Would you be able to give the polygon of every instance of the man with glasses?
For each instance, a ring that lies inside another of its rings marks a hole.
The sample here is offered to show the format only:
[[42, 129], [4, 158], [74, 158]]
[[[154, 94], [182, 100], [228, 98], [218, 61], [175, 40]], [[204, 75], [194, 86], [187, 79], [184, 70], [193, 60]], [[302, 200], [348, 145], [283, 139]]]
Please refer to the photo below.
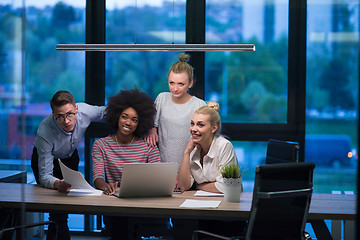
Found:
[[[52, 113], [41, 122], [38, 128], [31, 161], [31, 165], [36, 179], [36, 182], [46, 188], [51, 188], [56, 189], [60, 192], [67, 192], [71, 186], [63, 180], [58, 160], [59, 159], [68, 167], [74, 170], [78, 171], [79, 157], [77, 148], [85, 131], [92, 121], [100, 121], [104, 119], [106, 106], [94, 106], [83, 103], [75, 103], [75, 99], [69, 91], [57, 91], [50, 101]], [[67, 223], [68, 213], [49, 213], [49, 220], [57, 223], [58, 227], [57, 239], [70, 239], [69, 229]], [[52, 225], [49, 225], [47, 239], [54, 239], [56, 230]]]

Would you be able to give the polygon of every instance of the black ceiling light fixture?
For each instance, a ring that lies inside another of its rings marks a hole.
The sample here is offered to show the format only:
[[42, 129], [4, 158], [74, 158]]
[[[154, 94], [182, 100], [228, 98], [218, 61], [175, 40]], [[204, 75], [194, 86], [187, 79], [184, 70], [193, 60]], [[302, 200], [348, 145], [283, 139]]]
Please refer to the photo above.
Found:
[[255, 51], [255, 44], [57, 44], [56, 50], [65, 51], [180, 51], [193, 52], [216, 51]]
[[137, 9], [137, 0], [135, 0], [135, 5], [134, 24], [135, 28], [134, 35], [134, 44], [57, 44], [56, 50], [63, 51], [177, 51], [194, 52], [217, 51], [255, 51], [255, 44], [174, 44], [174, 0], [173, 1], [173, 30], [172, 37], [173, 39], [171, 44], [137, 44], [136, 41]]

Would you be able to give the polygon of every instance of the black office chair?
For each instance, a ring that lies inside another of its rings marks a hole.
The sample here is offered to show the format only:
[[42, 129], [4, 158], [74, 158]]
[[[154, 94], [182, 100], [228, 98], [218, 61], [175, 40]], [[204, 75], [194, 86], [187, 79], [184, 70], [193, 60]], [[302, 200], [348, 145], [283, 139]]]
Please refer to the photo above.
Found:
[[295, 142], [286, 141], [282, 141], [271, 139], [269, 140], [268, 141], [267, 150], [265, 163], [267, 164], [280, 163], [297, 162], [298, 158], [299, 144]]
[[213, 238], [229, 240], [233, 239], [260, 240], [266, 239], [287, 240], [293, 240], [291, 239], [301, 240], [307, 237], [304, 232], [306, 222], [312, 194], [313, 182], [313, 171], [315, 164], [310, 162], [290, 163], [262, 165], [256, 167], [255, 184], [253, 194], [252, 205], [245, 237], [225, 237], [210, 233], [200, 230], [196, 230], [193, 235], [193, 239], [197, 239], [199, 234], [204, 234]]

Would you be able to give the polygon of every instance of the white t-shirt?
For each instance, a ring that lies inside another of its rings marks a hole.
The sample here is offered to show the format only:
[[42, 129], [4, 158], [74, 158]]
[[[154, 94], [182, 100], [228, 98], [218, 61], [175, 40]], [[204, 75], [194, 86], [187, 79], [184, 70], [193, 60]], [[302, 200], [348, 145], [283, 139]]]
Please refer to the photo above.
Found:
[[155, 101], [157, 113], [155, 119], [155, 127], [158, 127], [159, 142], [158, 145], [162, 162], [177, 162], [180, 166], [185, 148], [190, 138], [190, 123], [194, 113], [198, 108], [207, 105], [204, 101], [194, 96], [185, 104], [175, 104], [172, 100], [172, 94], [169, 92], [163, 92], [158, 95]]

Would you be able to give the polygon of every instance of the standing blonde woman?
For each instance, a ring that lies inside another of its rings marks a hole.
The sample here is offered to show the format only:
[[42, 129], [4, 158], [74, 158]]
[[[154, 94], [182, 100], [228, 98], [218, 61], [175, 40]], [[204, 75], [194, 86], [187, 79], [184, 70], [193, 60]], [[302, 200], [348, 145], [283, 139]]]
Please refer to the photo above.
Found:
[[220, 170], [223, 166], [231, 162], [238, 163], [233, 146], [230, 141], [219, 135], [220, 127], [219, 105], [217, 103], [211, 101], [207, 105], [196, 110], [191, 120], [191, 124], [190, 128], [191, 138], [186, 146], [178, 176], [178, 186], [184, 190], [188, 190], [192, 188], [212, 192], [221, 192], [215, 185], [216, 182], [222, 182], [222, 178]]
[[180, 165], [182, 158], [182, 154], [190, 137], [190, 133], [188, 131], [190, 121], [196, 109], [207, 104], [202, 100], [189, 94], [188, 91], [194, 84], [193, 73], [193, 67], [186, 62], [189, 60], [189, 55], [182, 53], [179, 56], [179, 61], [172, 65], [168, 73], [168, 83], [170, 92], [163, 92], [158, 95], [155, 101], [157, 112], [155, 118], [154, 127], [145, 139], [148, 144], [154, 146], [158, 143], [160, 153], [162, 162], [176, 162]]

